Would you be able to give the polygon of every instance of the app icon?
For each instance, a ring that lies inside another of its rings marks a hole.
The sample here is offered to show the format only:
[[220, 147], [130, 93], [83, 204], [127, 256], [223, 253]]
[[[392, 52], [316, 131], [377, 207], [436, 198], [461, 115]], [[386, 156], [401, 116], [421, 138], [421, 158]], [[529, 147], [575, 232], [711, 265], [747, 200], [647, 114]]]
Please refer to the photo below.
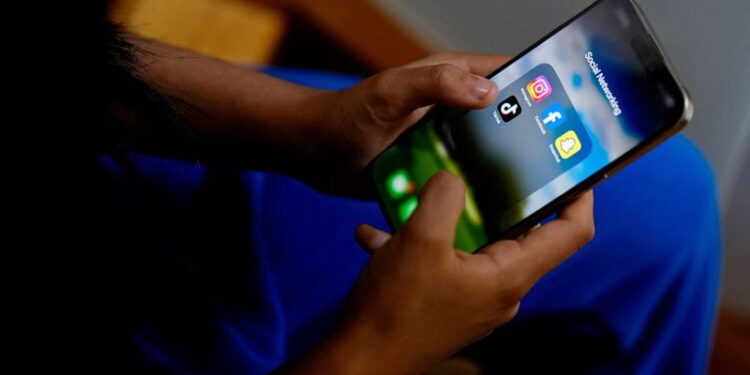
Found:
[[555, 146], [562, 159], [568, 159], [573, 156], [580, 151], [582, 147], [579, 139], [577, 134], [573, 130], [569, 130], [555, 140]]
[[556, 128], [565, 123], [567, 118], [566, 113], [562, 106], [558, 103], [555, 103], [545, 109], [541, 114], [541, 119], [547, 129], [552, 130]]
[[411, 196], [399, 206], [398, 211], [399, 218], [403, 224], [406, 222], [416, 209], [418, 205], [418, 200], [416, 196]]
[[414, 192], [416, 187], [414, 183], [410, 179], [408, 173], [404, 170], [398, 170], [389, 176], [386, 182], [386, 188], [390, 195], [393, 199], [397, 199]]
[[527, 86], [527, 89], [532, 99], [535, 103], [539, 102], [548, 96], [552, 93], [552, 89], [545, 75], [540, 75], [529, 83]]
[[522, 111], [518, 101], [515, 96], [510, 96], [499, 104], [497, 108], [503, 121], [507, 123], [519, 115]]

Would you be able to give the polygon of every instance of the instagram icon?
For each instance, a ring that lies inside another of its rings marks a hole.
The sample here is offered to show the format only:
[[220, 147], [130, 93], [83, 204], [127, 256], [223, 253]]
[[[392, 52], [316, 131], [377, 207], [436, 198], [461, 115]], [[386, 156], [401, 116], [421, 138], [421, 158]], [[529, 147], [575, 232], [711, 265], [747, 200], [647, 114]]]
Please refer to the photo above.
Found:
[[552, 93], [552, 89], [545, 75], [541, 75], [533, 80], [527, 85], [527, 89], [532, 99], [536, 104], [548, 96]]

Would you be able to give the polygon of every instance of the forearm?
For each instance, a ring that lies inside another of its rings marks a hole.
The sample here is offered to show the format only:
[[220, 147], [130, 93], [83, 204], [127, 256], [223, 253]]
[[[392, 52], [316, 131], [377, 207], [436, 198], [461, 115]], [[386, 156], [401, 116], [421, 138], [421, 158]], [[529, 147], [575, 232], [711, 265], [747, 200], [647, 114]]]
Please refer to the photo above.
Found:
[[243, 166], [295, 174], [313, 156], [322, 152], [315, 148], [325, 143], [317, 139], [324, 134], [319, 130], [329, 104], [339, 93], [307, 88], [286, 82], [243, 67], [160, 43], [132, 36], [131, 40], [140, 48], [137, 57], [141, 66], [139, 72], [142, 78], [160, 92], [170, 97], [178, 113], [193, 136], [192, 144], [180, 149], [185, 154], [173, 156], [207, 160], [218, 159]]
[[417, 375], [427, 370], [435, 358], [418, 355], [419, 350], [405, 346], [405, 342], [397, 337], [388, 338], [376, 326], [365, 324], [359, 324], [354, 326], [341, 327], [325, 340], [297, 360], [287, 364], [273, 373], [275, 375], [375, 375], [383, 374], [400, 375]]

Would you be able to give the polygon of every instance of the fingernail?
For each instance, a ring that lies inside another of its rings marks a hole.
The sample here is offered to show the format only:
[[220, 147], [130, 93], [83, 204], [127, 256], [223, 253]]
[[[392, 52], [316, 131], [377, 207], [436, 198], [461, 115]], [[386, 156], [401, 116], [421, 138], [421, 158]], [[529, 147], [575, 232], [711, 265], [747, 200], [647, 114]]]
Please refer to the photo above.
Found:
[[481, 77], [476, 80], [474, 88], [474, 94], [476, 98], [481, 100], [487, 97], [495, 84], [490, 80]]

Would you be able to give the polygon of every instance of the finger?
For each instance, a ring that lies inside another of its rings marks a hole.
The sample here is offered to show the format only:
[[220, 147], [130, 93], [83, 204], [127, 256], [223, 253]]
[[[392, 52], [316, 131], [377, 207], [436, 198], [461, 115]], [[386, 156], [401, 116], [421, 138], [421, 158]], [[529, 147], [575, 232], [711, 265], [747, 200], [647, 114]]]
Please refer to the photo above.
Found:
[[461, 179], [447, 172], [439, 172], [430, 179], [420, 193], [418, 206], [404, 227], [404, 231], [423, 239], [428, 239], [452, 245], [455, 237], [456, 226], [464, 207], [465, 201], [465, 188]]
[[405, 66], [422, 66], [443, 63], [450, 63], [461, 67], [471, 72], [471, 73], [485, 77], [487, 76], [508, 62], [511, 58], [510, 56], [500, 55], [472, 54], [454, 53], [444, 53], [431, 56], [425, 59], [419, 60]]
[[527, 233], [523, 238], [518, 241], [521, 247], [521, 266], [537, 279], [561, 263], [591, 240], [594, 235], [593, 204], [593, 192], [589, 191], [581, 196], [561, 211], [558, 218]]
[[366, 251], [371, 254], [381, 248], [391, 237], [391, 235], [367, 224], [362, 224], [355, 229], [355, 238], [359, 245]]
[[471, 109], [483, 108], [490, 104], [496, 99], [498, 90], [494, 82], [470, 72], [453, 64], [437, 64], [433, 65], [396, 69], [384, 72], [373, 78], [366, 86], [367, 93], [366, 104], [375, 117], [385, 121], [392, 121], [399, 120], [409, 115], [418, 109], [439, 103], [453, 107]]
[[494, 55], [468, 54], [458, 55], [463, 65], [472, 73], [483, 76], [487, 76], [499, 68], [510, 60], [510, 56]]

